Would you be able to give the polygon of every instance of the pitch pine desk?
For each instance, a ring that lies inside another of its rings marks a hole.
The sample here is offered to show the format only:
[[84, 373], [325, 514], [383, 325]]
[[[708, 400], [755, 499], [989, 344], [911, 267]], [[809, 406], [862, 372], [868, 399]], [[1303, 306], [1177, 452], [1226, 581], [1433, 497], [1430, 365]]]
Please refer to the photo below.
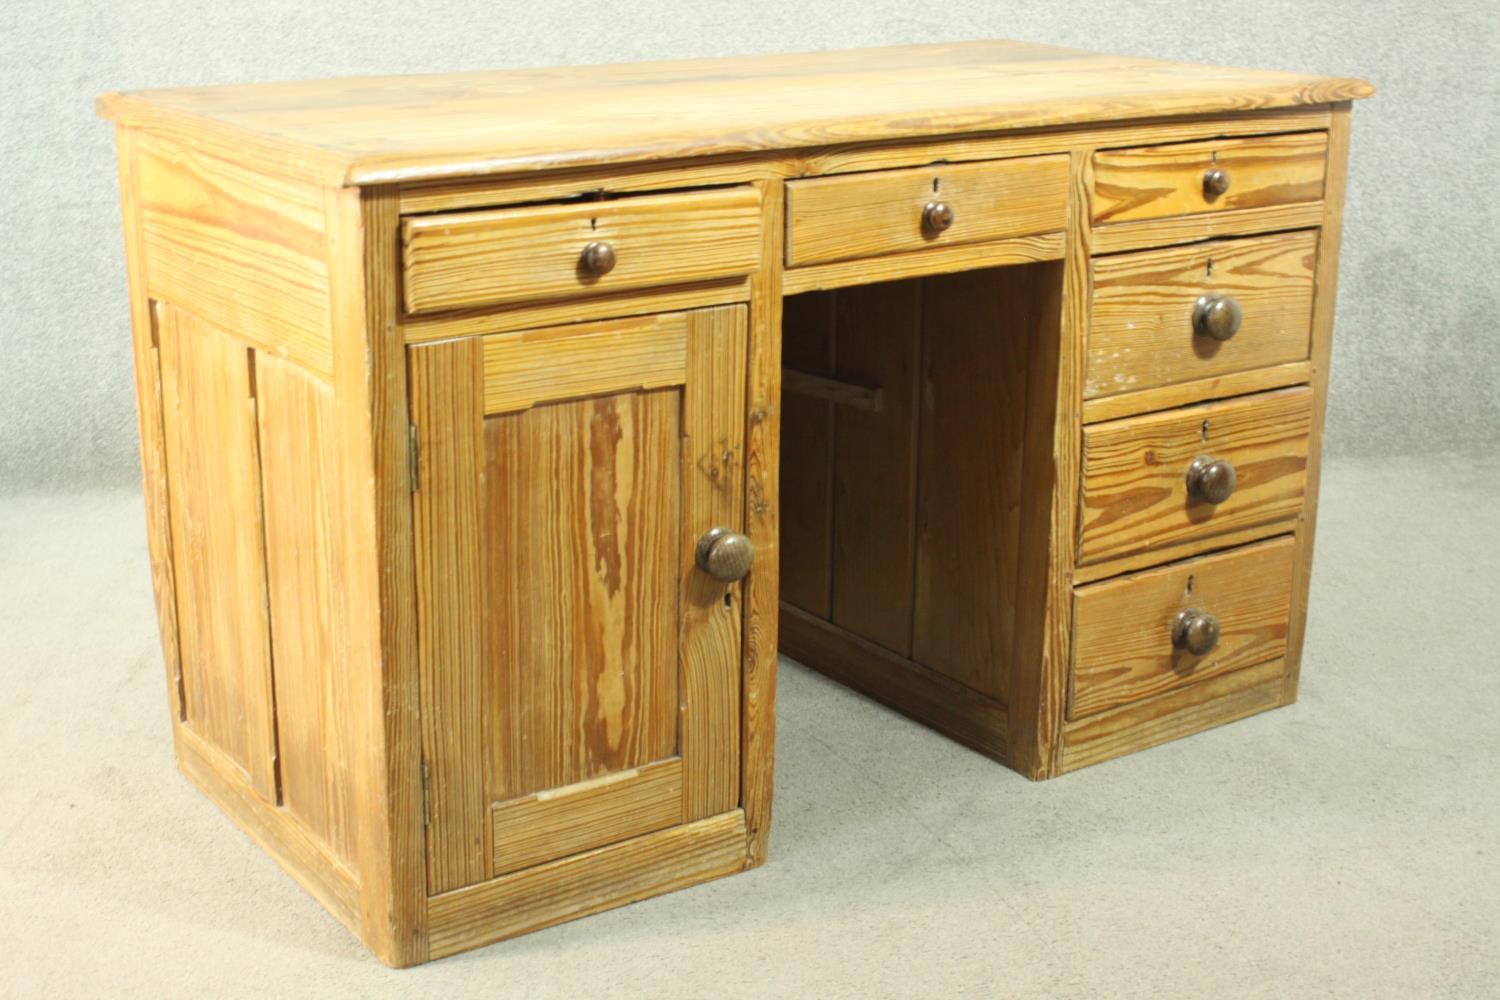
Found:
[[408, 965], [762, 863], [769, 833], [776, 647], [1034, 778], [1043, 778], [1293, 701], [1302, 646], [1351, 102], [1372, 92], [1363, 81], [1163, 63], [1003, 41], [792, 56], [174, 90], [105, 96], [100, 110], [117, 124], [151, 555], [178, 759], [182, 770], [388, 964]]

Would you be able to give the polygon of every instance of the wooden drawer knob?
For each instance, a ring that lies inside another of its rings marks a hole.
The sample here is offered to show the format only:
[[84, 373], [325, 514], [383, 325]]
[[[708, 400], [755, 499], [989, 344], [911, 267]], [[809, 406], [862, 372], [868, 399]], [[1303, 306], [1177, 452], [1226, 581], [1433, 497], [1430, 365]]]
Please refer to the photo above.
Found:
[[1206, 197], [1210, 199], [1223, 195], [1230, 188], [1230, 174], [1222, 168], [1215, 167], [1207, 170], [1203, 176], [1203, 187]]
[[1194, 332], [1221, 342], [1231, 339], [1240, 329], [1243, 319], [1242, 308], [1232, 296], [1209, 294], [1199, 297], [1195, 302], [1192, 319]]
[[729, 583], [742, 579], [750, 570], [754, 555], [754, 547], [748, 536], [720, 527], [714, 527], [702, 537], [696, 546], [696, 563], [700, 568], [719, 581]]
[[1224, 502], [1232, 496], [1236, 487], [1236, 472], [1232, 463], [1227, 460], [1201, 456], [1191, 462], [1186, 474], [1188, 493], [1194, 499], [1216, 505]]
[[1186, 651], [1195, 656], [1202, 656], [1212, 651], [1217, 644], [1220, 634], [1219, 622], [1213, 614], [1194, 608], [1180, 611], [1173, 623], [1172, 638], [1174, 647]]
[[587, 276], [600, 277], [610, 272], [616, 266], [616, 255], [612, 246], [606, 241], [595, 241], [586, 245], [581, 253], [579, 263], [580, 270]]
[[922, 225], [924, 230], [930, 234], [937, 235], [949, 229], [953, 224], [955, 217], [952, 207], [943, 201], [931, 201], [925, 205], [922, 215]]

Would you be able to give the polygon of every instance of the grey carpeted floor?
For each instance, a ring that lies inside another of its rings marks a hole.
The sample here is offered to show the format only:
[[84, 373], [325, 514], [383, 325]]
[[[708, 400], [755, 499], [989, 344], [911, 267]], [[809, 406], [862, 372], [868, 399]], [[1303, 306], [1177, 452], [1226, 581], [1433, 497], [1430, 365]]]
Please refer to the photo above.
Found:
[[791, 663], [782, 672], [774, 837], [767, 867], [406, 972], [387, 971], [174, 771], [138, 500], [126, 494], [0, 500], [0, 749], [8, 769], [0, 784], [0, 994], [19, 996], [633, 996], [1500, 997], [1500, 462], [1437, 460], [1331, 465], [1327, 471], [1302, 693], [1298, 705], [1042, 784], [1033, 784]]

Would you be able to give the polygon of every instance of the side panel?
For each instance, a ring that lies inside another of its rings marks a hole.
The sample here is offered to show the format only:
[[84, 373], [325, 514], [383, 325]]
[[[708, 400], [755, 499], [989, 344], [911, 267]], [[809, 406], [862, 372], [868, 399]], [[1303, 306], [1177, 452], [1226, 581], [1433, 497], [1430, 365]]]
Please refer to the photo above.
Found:
[[257, 412], [266, 539], [265, 546], [282, 797], [284, 806], [346, 867], [355, 864], [353, 741], [350, 667], [346, 651], [347, 616], [341, 578], [345, 544], [339, 522], [345, 507], [338, 462], [332, 388], [285, 360], [256, 352]]
[[238, 766], [262, 799], [278, 801], [275, 730], [258, 446], [253, 349], [233, 335], [177, 308], [158, 306], [167, 472], [182, 665], [185, 725]]

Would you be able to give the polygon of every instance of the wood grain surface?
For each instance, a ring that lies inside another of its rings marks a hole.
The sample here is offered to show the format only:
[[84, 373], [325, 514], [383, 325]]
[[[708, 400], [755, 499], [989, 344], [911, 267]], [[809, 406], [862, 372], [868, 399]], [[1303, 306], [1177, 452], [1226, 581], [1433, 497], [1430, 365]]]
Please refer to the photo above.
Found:
[[1140, 118], [1314, 105], [1368, 96], [1374, 89], [1361, 80], [1186, 64], [998, 40], [811, 53], [404, 77], [374, 77], [107, 94], [99, 100], [99, 112], [128, 125], [195, 135], [200, 143], [238, 150], [279, 169], [330, 184], [379, 184], [541, 169], [1027, 128]]
[[[791, 267], [936, 247], [964, 245], [1062, 230], [1067, 204], [1067, 156], [1056, 155], [843, 175], [787, 182], [787, 265]], [[938, 234], [923, 227], [923, 209], [930, 202], [944, 202], [955, 213], [951, 227]]]
[[[1072, 720], [1280, 656], [1285, 653], [1295, 544], [1291, 536], [1266, 541], [1079, 588], [1075, 598], [1075, 650], [1067, 718]], [[1216, 647], [1207, 655], [1197, 656], [1172, 645], [1172, 626], [1178, 613], [1190, 607], [1215, 616], [1221, 632]]]
[[[1091, 399], [1305, 360], [1308, 354], [1317, 235], [1314, 230], [1208, 243], [1094, 259], [1093, 265], [1093, 307], [1089, 334], [1085, 397]], [[1243, 312], [1242, 326], [1227, 342], [1196, 334], [1191, 320], [1198, 297], [1211, 294], [1234, 297]]]
[[161, 309], [159, 332], [166, 461], [177, 596], [185, 724], [242, 770], [244, 780], [267, 802], [279, 803], [264, 536], [252, 348], [223, 330], [180, 309]]
[[257, 351], [256, 372], [258, 439], [265, 528], [265, 553], [282, 804], [345, 866], [355, 866], [357, 814], [351, 666], [347, 655], [347, 615], [340, 589], [345, 541], [337, 519], [345, 508], [332, 387], [288, 361]]
[[681, 758], [673, 758], [499, 803], [493, 805], [493, 873], [498, 876], [682, 823], [684, 802]]
[[[412, 217], [402, 224], [404, 284], [406, 310], [417, 313], [569, 297], [743, 275], [755, 269], [761, 249], [759, 193], [751, 186], [719, 190]], [[592, 242], [608, 242], [617, 256], [613, 269], [600, 277], [584, 273], [580, 266], [581, 251]]]
[[[1082, 521], [1079, 537], [1079, 563], [1088, 564], [1184, 542], [1207, 547], [1217, 534], [1263, 525], [1268, 533], [1300, 512], [1304, 486], [1313, 394], [1304, 386], [1089, 426], [1084, 429], [1081, 495]], [[1238, 481], [1232, 496], [1216, 506], [1189, 498], [1185, 470], [1200, 455], [1231, 461]]]
[[[1208, 142], [1159, 145], [1097, 152], [1094, 157], [1094, 185], [1093, 220], [1098, 223], [1255, 208], [1301, 202], [1313, 202], [1322, 198], [1327, 141], [1325, 133], [1312, 132], [1275, 136], [1213, 140]], [[1229, 174], [1229, 188], [1217, 196], [1205, 190], [1204, 173], [1216, 168]]]

